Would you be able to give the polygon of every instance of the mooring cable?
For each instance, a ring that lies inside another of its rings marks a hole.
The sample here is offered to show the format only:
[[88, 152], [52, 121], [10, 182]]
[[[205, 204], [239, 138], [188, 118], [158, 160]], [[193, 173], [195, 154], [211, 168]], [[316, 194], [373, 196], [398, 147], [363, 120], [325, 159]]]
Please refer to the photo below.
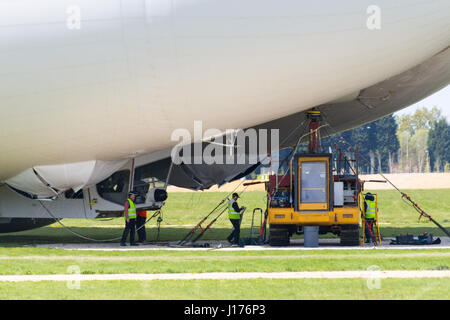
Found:
[[[116, 238], [106, 239], [95, 239], [81, 234], [73, 230], [69, 227], [65, 225], [60, 221], [63, 218], [56, 218], [47, 207], [43, 204], [41, 200], [38, 200], [41, 205], [48, 214], [60, 225], [66, 230], [78, 237], [82, 238], [82, 239], [91, 241], [96, 242], [108, 242], [120, 240], [122, 236]], [[146, 225], [152, 218], [157, 216], [161, 214], [159, 209], [157, 210], [153, 216], [147, 219], [147, 221], [141, 226], [135, 230], [136, 232]]]
[[[69, 227], [65, 225], [60, 221], [63, 218], [56, 218], [50, 211], [42, 202], [41, 200], [37, 200], [40, 204], [49, 215], [60, 225], [66, 230], [76, 236], [85, 240], [96, 242], [108, 242], [120, 240], [122, 236], [116, 238], [106, 239], [95, 239], [81, 234], [73, 230]], [[162, 217], [161, 208], [156, 210], [154, 214], [149, 218], [148, 218], [144, 224], [137, 228], [136, 227], [135, 233], [142, 228], [154, 217], [158, 216], [158, 239], [159, 237], [159, 232], [160, 224], [162, 221]], [[171, 163], [168, 174], [165, 181], [164, 190], [166, 191], [173, 167], [173, 161]]]

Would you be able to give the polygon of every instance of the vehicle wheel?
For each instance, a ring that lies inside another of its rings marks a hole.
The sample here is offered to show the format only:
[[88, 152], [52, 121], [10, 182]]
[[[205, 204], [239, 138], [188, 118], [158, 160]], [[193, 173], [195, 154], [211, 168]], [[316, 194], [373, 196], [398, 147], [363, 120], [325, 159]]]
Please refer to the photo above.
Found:
[[341, 225], [340, 238], [340, 245], [345, 246], [359, 246], [360, 244], [360, 226], [358, 225]]

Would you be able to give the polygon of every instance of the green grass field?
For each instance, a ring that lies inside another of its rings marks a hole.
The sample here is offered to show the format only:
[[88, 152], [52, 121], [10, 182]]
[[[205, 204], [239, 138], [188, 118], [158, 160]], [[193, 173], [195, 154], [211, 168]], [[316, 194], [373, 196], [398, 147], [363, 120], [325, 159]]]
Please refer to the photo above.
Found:
[[[128, 273], [269, 272], [351, 270], [367, 270], [375, 265], [381, 270], [444, 270], [450, 267], [450, 249], [391, 250], [384, 249], [358, 251], [350, 250], [335, 251], [331, 250], [315, 251], [266, 251], [244, 252], [204, 251], [199, 252], [185, 251], [136, 251], [118, 252], [70, 251], [54, 249], [28, 248], [0, 248], [0, 268], [2, 274], [66, 274], [71, 266], [78, 266], [83, 274]], [[53, 282], [49, 281], [12, 283], [0, 282], [0, 299], [122, 299], [125, 291], [135, 299], [236, 299], [240, 300], [285, 299], [450, 299], [449, 287], [450, 279], [443, 279], [382, 279], [377, 289], [369, 287], [366, 279], [312, 279], [290, 280], [227, 280], [109, 281], [83, 281], [78, 289], [71, 288], [64, 282]]]
[[440, 270], [450, 267], [450, 249], [391, 250], [384, 249], [357, 251], [352, 250], [294, 251], [278, 251], [274, 250], [264, 251], [231, 252], [216, 250], [195, 252], [191, 251], [111, 251], [80, 251], [34, 248], [0, 249], [0, 274], [59, 274], [66, 273], [69, 266], [78, 265], [82, 274], [137, 273], [192, 273], [215, 272], [280, 272], [299, 271], [366, 270], [374, 264], [383, 270]]
[[67, 283], [45, 281], [37, 283], [12, 283], [0, 284], [0, 299], [22, 299], [26, 300], [43, 299], [92, 299], [123, 300], [123, 293], [127, 291], [127, 296], [137, 300], [143, 299], [160, 300], [234, 300], [238, 301], [247, 300], [310, 300], [321, 299], [358, 300], [371, 299], [381, 300], [386, 299], [393, 300], [404, 299], [445, 300], [449, 298], [448, 291], [443, 289], [450, 286], [450, 279], [382, 279], [379, 289], [368, 289], [367, 280], [363, 279], [314, 279], [292, 280], [259, 280], [206, 280], [186, 281], [182, 280], [172, 281], [96, 281], [82, 282], [79, 289], [68, 289]]
[[[48, 227], [17, 233], [0, 235], [0, 274], [56, 274], [67, 273], [68, 267], [77, 265], [83, 274], [120, 273], [259, 272], [319, 271], [334, 270], [366, 270], [374, 265], [383, 270], [447, 270], [450, 266], [450, 249], [434, 248], [411, 250], [399, 249], [353, 250], [281, 251], [277, 250], [233, 252], [214, 250], [194, 252], [190, 251], [79, 251], [37, 248], [31, 245], [39, 243], [87, 242], [74, 236], [58, 225], [54, 224]], [[83, 282], [79, 290], [68, 289], [65, 283], [47, 281], [34, 283], [12, 283], [0, 282], [0, 299], [121, 299], [123, 290], [127, 290], [137, 299], [450, 299], [449, 279], [382, 279], [380, 289], [368, 289], [365, 279], [250, 280], [156, 281], [93, 281]], [[222, 193], [173, 193], [165, 206], [160, 237], [161, 241], [175, 241], [180, 239], [226, 195]], [[403, 232], [418, 234], [427, 231], [442, 237], [442, 232], [430, 222], [418, 222], [416, 212], [404, 203], [394, 191], [379, 191], [379, 198], [381, 230], [384, 236], [393, 236]], [[438, 190], [416, 190], [408, 192], [423, 208], [445, 227], [450, 228], [450, 204], [441, 200], [449, 197], [450, 189]], [[111, 238], [120, 236], [123, 228], [123, 217], [106, 221], [65, 219], [64, 223], [80, 233], [99, 239]], [[265, 207], [264, 192], [249, 192], [243, 194], [239, 204], [248, 206], [249, 212], [258, 207]], [[211, 232], [206, 233], [205, 239], [224, 239], [230, 231], [230, 225], [225, 213], [218, 221]], [[243, 236], [248, 235], [252, 215], [247, 213], [243, 221]], [[156, 230], [153, 221], [147, 233], [149, 241], [156, 237]]]
[[[172, 193], [163, 209], [163, 221], [161, 225], [160, 241], [176, 241], [182, 238], [228, 194], [224, 193], [197, 192], [195, 193]], [[385, 237], [392, 237], [403, 232], [407, 232], [417, 235], [427, 231], [436, 236], [444, 236], [443, 231], [426, 219], [418, 220], [418, 215], [415, 210], [404, 202], [396, 191], [390, 190], [376, 191], [379, 197], [379, 213], [381, 233]], [[56, 223], [50, 226], [23, 232], [7, 234], [0, 234], [0, 246], [13, 246], [40, 243], [71, 243], [88, 242], [73, 235]], [[450, 198], [450, 189], [439, 189], [435, 190], [405, 190], [427, 212], [437, 221], [446, 228], [450, 228], [450, 202], [441, 200]], [[107, 239], [120, 237], [124, 223], [122, 217], [108, 220], [63, 219], [63, 223], [78, 233], [97, 239]], [[238, 204], [247, 206], [247, 211], [242, 222], [242, 237], [248, 236], [250, 232], [252, 213], [254, 208], [265, 208], [265, 195], [263, 191], [244, 192]], [[211, 231], [205, 233], [203, 240], [225, 239], [232, 227], [225, 212], [213, 226]], [[157, 236], [155, 227], [156, 221], [151, 221], [147, 226], [148, 231], [147, 240], [155, 240]], [[259, 226], [260, 222], [259, 215], [256, 215], [255, 225]], [[323, 237], [336, 238], [333, 234], [328, 234]]]

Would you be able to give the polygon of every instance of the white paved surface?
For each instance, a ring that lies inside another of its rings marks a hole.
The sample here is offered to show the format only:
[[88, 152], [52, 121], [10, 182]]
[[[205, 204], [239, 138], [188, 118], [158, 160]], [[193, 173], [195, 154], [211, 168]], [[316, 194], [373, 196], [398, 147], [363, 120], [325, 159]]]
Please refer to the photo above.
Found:
[[272, 247], [268, 245], [248, 245], [243, 248], [237, 247], [230, 247], [229, 244], [222, 241], [210, 240], [212, 241], [199, 241], [199, 244], [209, 243], [210, 247], [193, 247], [188, 244], [181, 247], [175, 245], [175, 242], [170, 245], [164, 244], [153, 244], [143, 245], [136, 247], [122, 247], [117, 243], [84, 243], [62, 244], [46, 244], [34, 245], [34, 247], [73, 250], [111, 251], [129, 251], [152, 250], [194, 251], [216, 250], [225, 251], [257, 251], [274, 250], [278, 251], [289, 250], [361, 250], [394, 249], [450, 249], [450, 238], [446, 237], [439, 237], [442, 242], [438, 245], [390, 245], [391, 238], [387, 238], [383, 240], [383, 246], [366, 245], [363, 247], [358, 246], [350, 247], [339, 245], [339, 239], [319, 239], [319, 247], [304, 247], [303, 240], [298, 239], [291, 241], [291, 245], [286, 247]]
[[231, 280], [254, 279], [337, 279], [360, 278], [375, 278], [379, 279], [392, 278], [446, 278], [450, 277], [450, 270], [429, 270], [415, 271], [399, 270], [397, 271], [328, 271], [306, 272], [285, 272], [263, 273], [252, 272], [236, 273], [184, 273], [162, 274], [71, 274], [45, 275], [4, 275], [0, 276], [0, 282], [20, 282], [29, 281], [33, 282], [42, 281], [100, 281], [123, 280], [136, 280], [140, 281], [159, 280]]

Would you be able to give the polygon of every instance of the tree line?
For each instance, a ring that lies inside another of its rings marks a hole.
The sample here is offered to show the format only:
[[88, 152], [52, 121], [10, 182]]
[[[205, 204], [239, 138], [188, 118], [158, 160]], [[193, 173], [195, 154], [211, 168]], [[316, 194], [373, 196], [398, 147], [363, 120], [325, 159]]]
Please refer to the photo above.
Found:
[[[367, 124], [324, 139], [322, 141], [322, 150], [328, 150], [336, 145], [343, 145], [339, 142], [340, 136], [352, 146], [358, 145], [360, 158], [359, 165], [360, 173], [398, 173], [413, 172], [417, 173], [426, 172], [437, 172], [450, 171], [450, 126], [439, 108], [434, 107], [430, 110], [424, 107], [418, 109], [412, 114], [407, 114], [399, 116], [390, 115]], [[349, 158], [354, 158], [354, 151], [345, 150]]]

